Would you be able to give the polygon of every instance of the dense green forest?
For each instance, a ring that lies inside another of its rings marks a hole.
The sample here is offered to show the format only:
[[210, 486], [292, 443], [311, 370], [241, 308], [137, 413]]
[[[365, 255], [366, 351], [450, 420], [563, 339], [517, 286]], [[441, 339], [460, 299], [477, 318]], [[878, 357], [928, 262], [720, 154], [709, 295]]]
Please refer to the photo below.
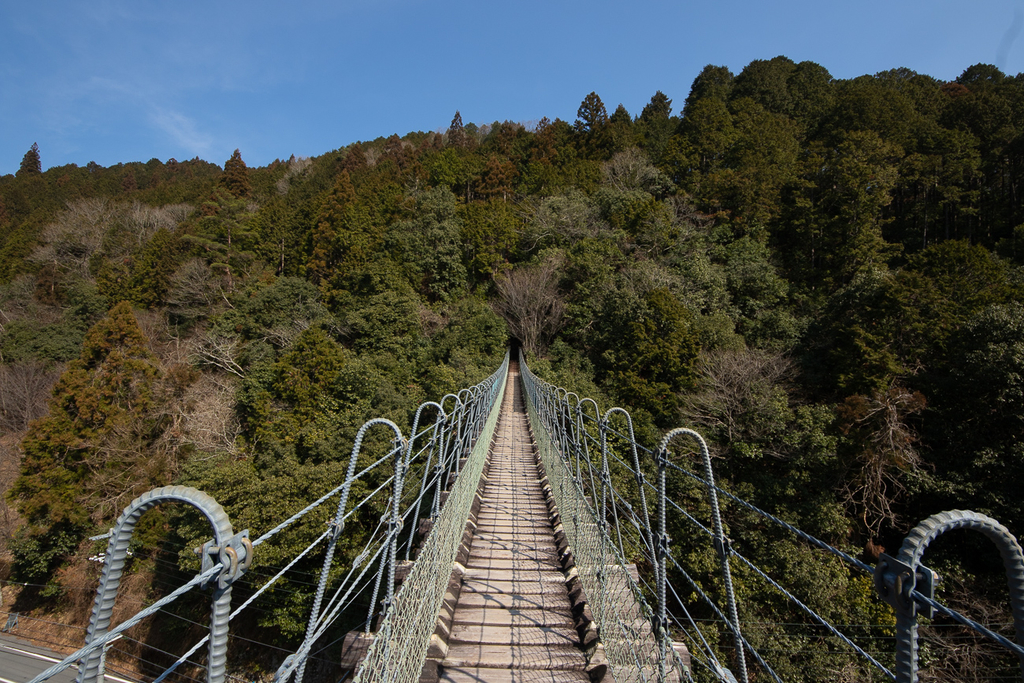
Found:
[[[415, 133], [357, 143], [323, 154], [248, 169], [239, 150], [222, 167], [200, 160], [41, 168], [47, 150], [33, 144], [16, 175], [0, 176], [0, 488], [7, 490], [0, 539], [0, 577], [37, 586], [20, 598], [26, 608], [89, 600], [69, 597], [96, 572], [85, 559], [98, 545], [81, 539], [106, 530], [120, 509], [143, 490], [172, 481], [201, 487], [223, 503], [238, 527], [262, 531], [338, 483], [355, 431], [369, 417], [386, 416], [407, 430], [417, 404], [478, 381], [495, 369], [511, 338], [522, 342], [538, 375], [609, 405], [629, 407], [648, 444], [672, 426], [695, 426], [709, 439], [723, 485], [805, 529], [874, 561], [881, 546], [894, 551], [910, 526], [933, 512], [960, 507], [992, 514], [1017, 534], [1024, 532], [1024, 137], [1024, 80], [978, 64], [950, 83], [901, 68], [848, 80], [836, 80], [821, 65], [778, 58], [753, 61], [738, 74], [710, 65], [697, 76], [682, 106], [659, 91], [637, 115], [586, 94], [574, 122], [464, 124], [458, 111], [446, 132]], [[952, 602], [982, 601], [971, 577], [999, 584], [998, 558], [979, 545], [939, 561]], [[310, 597], [301, 588], [253, 627], [270, 641], [293, 644]], [[836, 619], [864, 619], [865, 607], [832, 605]], [[171, 524], [157, 520], [145, 541], [156, 546]], [[280, 564], [292, 548], [281, 544], [265, 562]]]

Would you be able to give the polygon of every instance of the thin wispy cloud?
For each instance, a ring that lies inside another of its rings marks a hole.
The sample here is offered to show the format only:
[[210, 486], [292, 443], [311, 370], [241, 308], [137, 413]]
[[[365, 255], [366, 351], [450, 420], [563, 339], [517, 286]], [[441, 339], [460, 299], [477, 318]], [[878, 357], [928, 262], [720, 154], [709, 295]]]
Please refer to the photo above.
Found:
[[1016, 7], [1014, 12], [1014, 16], [1012, 21], [1004, 34], [997, 50], [996, 62], [999, 69], [1005, 69], [1008, 55], [1024, 26], [1024, 13], [1020, 7]]
[[195, 121], [179, 112], [165, 109], [155, 108], [151, 114], [150, 119], [156, 128], [172, 138], [175, 144], [183, 148], [193, 155], [201, 157], [208, 154], [213, 148], [215, 140], [212, 135], [200, 131]]
[[95, 77], [68, 93], [72, 101], [87, 102], [92, 106], [100, 102], [111, 103], [117, 102], [130, 117], [139, 117], [147, 121], [153, 129], [167, 138], [172, 145], [183, 149], [191, 156], [201, 156], [213, 151], [215, 139], [213, 135], [203, 131], [199, 122], [174, 107], [168, 106], [163, 102], [169, 95], [162, 87], [151, 84], [142, 79], [127, 81]]
[[43, 148], [43, 165], [210, 155], [218, 161], [239, 146], [250, 165], [262, 165], [291, 153], [319, 154], [357, 140], [446, 126], [457, 108], [468, 122], [485, 123], [498, 119], [573, 118], [581, 98], [594, 89], [611, 107], [620, 102], [635, 115], [659, 89], [681, 106], [695, 77], [709, 62], [739, 71], [751, 60], [782, 56], [819, 63], [840, 79], [904, 67], [948, 81], [973, 64], [995, 62], [1011, 75], [1024, 69], [1022, 0], [987, 0], [966, 13], [955, 0], [873, 1], [852, 5], [795, 0], [767, 4], [753, 0], [689, 3], [643, 0], [624, 15], [611, 0], [600, 0], [585, 13], [571, 4], [529, 0], [515, 8], [457, 0], [442, 9], [424, 0], [301, 0], [286, 6], [267, 0], [228, 0], [205, 7], [200, 16], [189, 3], [139, 3], [126, 0], [98, 0], [89, 4], [55, 0], [44, 3], [7, 3], [0, 26], [0, 173], [13, 173], [26, 149], [35, 141]]

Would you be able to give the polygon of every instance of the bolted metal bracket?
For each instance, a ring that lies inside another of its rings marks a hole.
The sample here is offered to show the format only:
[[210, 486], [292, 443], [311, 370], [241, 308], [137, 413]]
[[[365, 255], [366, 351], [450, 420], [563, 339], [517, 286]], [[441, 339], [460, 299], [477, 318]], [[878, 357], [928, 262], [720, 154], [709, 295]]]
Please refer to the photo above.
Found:
[[671, 539], [667, 533], [663, 534], [658, 533], [655, 540], [656, 546], [656, 557], [659, 559], [667, 557], [669, 546]]
[[404, 526], [404, 520], [400, 517], [396, 519], [389, 519], [387, 523], [388, 529], [388, 536], [389, 538], [393, 535], [400, 533]]
[[669, 463], [669, 452], [667, 448], [662, 448], [664, 449], [659, 449], [655, 452], [654, 457], [656, 463], [659, 469], [666, 468]]
[[727, 668], [721, 666], [717, 663], [713, 663], [721, 680], [730, 683], [737, 683], [737, 680], [734, 674]]
[[662, 638], [671, 633], [669, 629], [669, 619], [667, 616], [662, 618], [655, 614], [650, 617], [650, 621], [653, 634], [657, 640], [661, 640]]
[[228, 539], [222, 546], [215, 545], [213, 540], [206, 542], [199, 552], [202, 558], [201, 572], [204, 573], [218, 564], [222, 566], [221, 572], [204, 584], [202, 588], [209, 588], [216, 584], [216, 588], [222, 590], [228, 587], [237, 579], [241, 577], [251, 564], [253, 555], [253, 547], [249, 537], [249, 531], [245, 530]]
[[879, 560], [874, 571], [874, 583], [876, 591], [881, 598], [891, 605], [898, 614], [912, 618], [919, 615], [929, 619], [934, 619], [934, 609], [929, 605], [920, 605], [911, 597], [914, 591], [934, 600], [936, 585], [939, 581], [938, 574], [922, 565], [918, 565], [916, 572], [908, 565], [884, 553], [879, 556]]
[[713, 540], [713, 546], [720, 559], [724, 559], [731, 554], [731, 541], [727, 536], [720, 539], [716, 537]]

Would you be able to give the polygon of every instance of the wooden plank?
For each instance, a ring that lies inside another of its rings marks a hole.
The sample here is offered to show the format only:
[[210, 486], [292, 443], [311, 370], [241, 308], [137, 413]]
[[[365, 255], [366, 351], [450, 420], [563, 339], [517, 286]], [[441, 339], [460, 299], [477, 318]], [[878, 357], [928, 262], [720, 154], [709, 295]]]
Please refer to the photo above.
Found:
[[530, 542], [510, 539], [489, 541], [476, 539], [470, 547], [471, 551], [483, 554], [494, 552], [506, 552], [516, 556], [527, 556], [540, 558], [553, 555], [557, 556], [557, 547], [553, 541], [542, 541]]
[[564, 587], [566, 579], [563, 573], [555, 568], [536, 564], [532, 567], [524, 567], [513, 569], [467, 567], [463, 577], [463, 581], [493, 582], [491, 581], [512, 582], [516, 581], [525, 582], [553, 583]]
[[510, 383], [489, 458], [489, 462], [459, 596], [454, 612], [447, 656], [439, 669], [441, 680], [462, 683], [476, 681], [489, 683], [587, 681], [586, 661], [572, 615], [549, 506], [541, 482], [541, 475], [522, 400], [521, 389], [512, 369]]
[[453, 626], [449, 643], [453, 646], [460, 643], [472, 643], [486, 645], [505, 645], [520, 646], [525, 645], [566, 646], [575, 647], [578, 641], [578, 635], [573, 627], [555, 627], [524, 623], [525, 624], [495, 625], [459, 623]]
[[523, 528], [512, 531], [492, 531], [478, 528], [474, 534], [474, 542], [478, 541], [489, 542], [499, 542], [511, 540], [516, 542], [540, 544], [546, 542], [553, 543], [554, 531], [550, 530]]
[[477, 515], [477, 525], [484, 524], [503, 527], [522, 528], [543, 528], [552, 529], [553, 525], [550, 513], [546, 511], [533, 513], [525, 513], [521, 511], [513, 514], [498, 510], [493, 510], [482, 507]]
[[553, 537], [555, 532], [549, 517], [519, 517], [512, 519], [507, 517], [477, 518], [477, 529], [483, 533], [513, 533], [520, 531], [533, 534], [545, 534], [549, 537]]
[[490, 546], [486, 548], [480, 547], [472, 548], [469, 557], [470, 561], [478, 560], [482, 561], [499, 560], [534, 561], [545, 564], [558, 564], [560, 559], [557, 551], [549, 549], [523, 549], [513, 550], [508, 548]]
[[573, 645], [518, 645], [474, 644], [459, 643], [450, 646], [446, 657], [441, 664], [446, 667], [488, 667], [492, 668], [545, 670], [556, 669], [568, 669], [585, 670], [586, 662], [581, 651]]
[[503, 517], [507, 519], [516, 519], [537, 517], [542, 518], [550, 518], [550, 511], [546, 504], [539, 501], [534, 503], [492, 500], [485, 498], [478, 514], [486, 516]]
[[534, 670], [517, 670], [476, 667], [468, 668], [451, 668], [445, 667], [441, 673], [440, 680], [447, 683], [589, 683], [590, 679], [585, 671], [575, 670], [554, 670], [550, 671]]
[[497, 581], [493, 580], [463, 580], [462, 592], [467, 592], [492, 594], [531, 595], [548, 595], [560, 597], [566, 597], [565, 585], [561, 582], [543, 582], [530, 580]]
[[516, 624], [525, 625], [574, 627], [574, 623], [568, 612], [561, 612], [550, 610], [526, 609], [480, 608], [459, 607], [453, 614], [453, 623], [482, 624], [499, 626]]
[[548, 594], [525, 595], [519, 594], [479, 593], [466, 591], [460, 594], [456, 609], [468, 608], [472, 609], [497, 608], [527, 610], [532, 609], [552, 610], [565, 614], [571, 614], [569, 602], [562, 596], [555, 596]]
[[561, 565], [554, 556], [542, 559], [510, 558], [485, 557], [471, 553], [465, 567], [474, 569], [529, 570], [536, 568], [540, 570], [549, 569], [561, 570]]

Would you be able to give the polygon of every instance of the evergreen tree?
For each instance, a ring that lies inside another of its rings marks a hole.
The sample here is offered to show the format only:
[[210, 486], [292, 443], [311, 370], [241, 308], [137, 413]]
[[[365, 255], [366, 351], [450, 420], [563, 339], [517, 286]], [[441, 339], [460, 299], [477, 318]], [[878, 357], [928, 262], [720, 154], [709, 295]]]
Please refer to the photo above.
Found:
[[715, 66], [708, 64], [694, 80], [689, 94], [684, 104], [683, 116], [687, 116], [695, 103], [703, 99], [714, 99], [725, 103], [728, 99], [733, 86], [734, 76], [728, 68], [723, 66]]
[[623, 105], [620, 103], [609, 119], [608, 132], [608, 136], [613, 152], [619, 152], [635, 146], [637, 142], [637, 137], [634, 127], [633, 119]]
[[788, 89], [792, 102], [792, 117], [807, 127], [816, 126], [835, 104], [835, 89], [834, 80], [828, 70], [812, 61], [803, 61], [796, 65], [788, 80]]
[[425, 296], [435, 300], [451, 301], [461, 294], [466, 284], [467, 272], [462, 257], [462, 247], [460, 240], [463, 230], [463, 224], [457, 212], [458, 204], [455, 196], [445, 187], [438, 187], [418, 194], [415, 198], [416, 202], [411, 220], [395, 223], [389, 230], [386, 248], [389, 255], [398, 256], [404, 264], [411, 284]]
[[979, 63], [967, 68], [956, 80], [957, 83], [968, 86], [995, 85], [1002, 83], [1006, 78], [1005, 74], [995, 66], [989, 64]]
[[456, 111], [447, 133], [447, 144], [451, 147], [462, 148], [466, 147], [466, 136], [460, 111]]
[[596, 92], [591, 92], [585, 97], [577, 111], [577, 119], [574, 125], [577, 131], [588, 134], [594, 134], [599, 132], [608, 124], [608, 116], [606, 108], [601, 99]]
[[774, 219], [782, 204], [780, 200], [782, 191], [796, 176], [799, 147], [796, 126], [788, 117], [771, 113], [758, 103], [743, 98], [732, 103], [734, 129], [736, 136], [725, 157], [725, 164], [729, 171], [716, 178], [716, 194], [725, 207], [732, 212], [735, 229], [760, 232]]
[[149, 412], [154, 404], [154, 389], [161, 373], [128, 303], [122, 301], [88, 332], [79, 358], [71, 362], [53, 390], [48, 416], [32, 424], [22, 444], [24, 455], [21, 473], [9, 495], [28, 522], [12, 545], [17, 573], [25, 578], [44, 579], [64, 556], [73, 551], [89, 525], [106, 523], [140, 490], [167, 482], [170, 464], [147, 449], [159, 431]]
[[788, 87], [788, 82], [795, 70], [796, 65], [786, 57], [781, 56], [768, 60], [754, 60], [736, 77], [731, 95], [732, 99], [749, 97], [774, 113], [789, 115], [793, 108], [793, 102]]
[[359, 144], [355, 144], [350, 148], [348, 153], [343, 160], [341, 165], [341, 169], [349, 172], [350, 174], [366, 168], [368, 164], [368, 161], [365, 153]]
[[137, 190], [138, 186], [137, 179], [133, 170], [129, 170], [122, 179], [121, 187], [126, 194]]
[[577, 111], [577, 119], [574, 124], [574, 128], [579, 136], [584, 156], [593, 159], [598, 159], [608, 156], [607, 152], [610, 145], [609, 134], [609, 119], [606, 108], [601, 99], [594, 91], [585, 97]]
[[224, 273], [226, 278], [228, 291], [233, 291], [235, 274], [251, 261], [254, 256], [250, 248], [253, 234], [249, 224], [252, 215], [247, 212], [245, 201], [219, 189], [210, 200], [204, 204], [202, 211], [205, 216], [198, 222], [195, 234], [185, 235], [183, 239], [196, 245], [202, 249], [211, 267]]
[[180, 237], [164, 228], [160, 228], [142, 249], [133, 263], [133, 270], [129, 283], [129, 292], [133, 302], [146, 308], [158, 306], [164, 299], [165, 294], [169, 290], [172, 275], [179, 264], [179, 255], [181, 251], [181, 242]]
[[308, 263], [307, 272], [312, 280], [326, 296], [333, 297], [340, 291], [348, 289], [377, 251], [382, 235], [382, 229], [374, 222], [374, 215], [370, 208], [358, 198], [348, 172], [343, 170], [338, 176], [317, 217], [317, 225], [313, 233], [313, 249]]
[[42, 172], [40, 155], [38, 145], [34, 142], [31, 147], [25, 154], [21, 162], [20, 167], [16, 174], [17, 177], [24, 177], [36, 175], [40, 175]]
[[836, 257], [830, 272], [848, 281], [857, 271], [886, 267], [888, 258], [899, 252], [899, 246], [885, 242], [881, 227], [888, 221], [883, 210], [890, 202], [898, 171], [896, 164], [899, 150], [870, 132], [850, 132], [838, 146], [832, 165], [832, 201], [836, 209], [834, 221], [827, 232], [834, 241], [829, 252]]
[[644, 147], [655, 164], [660, 164], [666, 147], [675, 127], [675, 121], [671, 118], [672, 100], [659, 90], [655, 94], [641, 112], [638, 123]]
[[241, 157], [239, 149], [236, 149], [229, 160], [225, 162], [224, 171], [220, 179], [220, 185], [237, 198], [243, 199], [251, 197], [251, 186], [249, 178], [248, 169]]
[[700, 195], [709, 192], [701, 186], [701, 177], [723, 169], [729, 152], [737, 141], [739, 134], [735, 126], [734, 119], [725, 102], [715, 98], [705, 98], [688, 105], [687, 109], [679, 128], [679, 133], [690, 162], [689, 168], [695, 172], [690, 180], [695, 189], [701, 189]]
[[355, 193], [348, 171], [344, 169], [338, 176], [331, 192], [328, 196], [322, 209], [313, 236], [313, 249], [308, 265], [308, 272], [315, 283], [323, 285], [335, 274], [341, 258], [339, 241], [344, 230], [344, 215], [346, 208], [355, 202]]
[[691, 387], [694, 377], [693, 365], [698, 353], [698, 341], [692, 325], [692, 314], [666, 289], [655, 289], [645, 293], [634, 311], [610, 313], [614, 321], [606, 320], [610, 328], [610, 338], [601, 359], [607, 373], [607, 380], [618, 395], [630, 405], [650, 412], [661, 426], [669, 426], [677, 419], [681, 392]]
[[514, 205], [504, 201], [493, 200], [485, 203], [479, 202], [470, 203], [461, 208], [463, 223], [461, 238], [467, 257], [467, 264], [473, 274], [478, 276], [481, 281], [486, 282], [494, 275], [502, 271], [513, 258], [521, 225], [521, 220]]
[[490, 155], [482, 175], [478, 193], [485, 198], [499, 198], [506, 202], [512, 191], [512, 184], [516, 175], [516, 169], [514, 164], [495, 155]]
[[395, 169], [400, 173], [406, 171], [412, 161], [412, 155], [406, 146], [406, 144], [397, 134], [393, 134], [386, 140], [383, 151], [382, 160], [393, 162]]

